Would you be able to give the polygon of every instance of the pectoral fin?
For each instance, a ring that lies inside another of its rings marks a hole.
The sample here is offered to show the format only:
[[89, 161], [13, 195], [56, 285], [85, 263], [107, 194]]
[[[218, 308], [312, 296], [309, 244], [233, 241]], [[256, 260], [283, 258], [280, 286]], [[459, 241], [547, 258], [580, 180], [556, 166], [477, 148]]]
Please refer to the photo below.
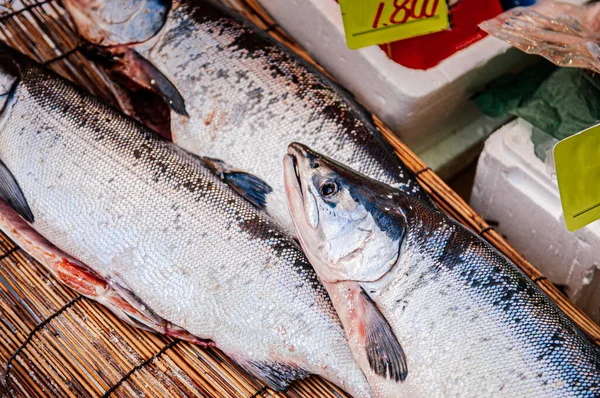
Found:
[[10, 205], [19, 215], [29, 222], [34, 222], [34, 217], [32, 212], [22, 191], [14, 177], [8, 168], [0, 160], [0, 198]]
[[399, 382], [406, 379], [408, 371], [406, 357], [404, 352], [389, 324], [377, 307], [364, 290], [361, 289], [360, 299], [360, 306], [363, 312], [362, 317], [364, 329], [364, 340], [368, 361], [371, 368], [377, 375]]
[[206, 165], [224, 181], [243, 197], [259, 209], [265, 209], [266, 205], [266, 196], [272, 192], [272, 188], [265, 182], [261, 179], [249, 173], [234, 168], [221, 160], [204, 157], [202, 159]]

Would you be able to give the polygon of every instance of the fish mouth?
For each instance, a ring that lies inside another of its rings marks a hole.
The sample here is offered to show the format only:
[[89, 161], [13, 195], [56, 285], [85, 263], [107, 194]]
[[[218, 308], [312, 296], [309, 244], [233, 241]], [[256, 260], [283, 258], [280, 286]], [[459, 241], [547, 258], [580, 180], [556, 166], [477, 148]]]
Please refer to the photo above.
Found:
[[296, 179], [298, 186], [301, 195], [303, 195], [302, 188], [302, 183], [298, 167], [298, 162], [296, 157], [292, 155], [290, 155], [292, 158], [293, 167], [296, 178]]
[[303, 197], [302, 183], [300, 173], [298, 161], [298, 157], [304, 155], [305, 153], [303, 146], [301, 144], [293, 143], [288, 146], [288, 153], [285, 158], [289, 158], [295, 175], [298, 188], [301, 197]]
[[293, 153], [287, 153], [283, 159], [284, 173], [284, 183], [287, 199], [289, 211], [296, 229], [303, 223], [299, 220], [304, 220], [304, 198], [299, 165], [297, 156]]
[[[285, 170], [286, 176], [286, 185], [295, 185], [294, 189], [297, 193], [300, 198], [303, 198], [302, 185], [298, 164], [297, 158], [293, 155], [287, 154], [284, 159], [284, 167], [288, 170]], [[291, 179], [292, 173], [295, 178], [295, 184], [293, 182], [292, 177]]]

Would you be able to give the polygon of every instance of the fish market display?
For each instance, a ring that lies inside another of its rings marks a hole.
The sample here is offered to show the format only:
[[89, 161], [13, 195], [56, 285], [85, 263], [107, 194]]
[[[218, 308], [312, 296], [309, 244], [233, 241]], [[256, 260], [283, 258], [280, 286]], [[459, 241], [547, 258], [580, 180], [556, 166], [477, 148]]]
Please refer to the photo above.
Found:
[[325, 291], [297, 244], [266, 216], [231, 189], [211, 170], [220, 167], [216, 160], [203, 161], [164, 140], [150, 130], [82, 92], [37, 64], [3, 47], [0, 51], [1, 124], [0, 143], [0, 227], [70, 287], [109, 306], [119, 317], [135, 325], [205, 344], [215, 344], [243, 367], [274, 388], [283, 389], [294, 380], [312, 373], [321, 375], [357, 396], [369, 396], [368, 386], [349, 349], [339, 320]]
[[[207, 0], [174, 1], [170, 11], [167, 2], [157, 1], [140, 2], [123, 0], [112, 2], [102, 1], [62, 0], [80, 34], [90, 42], [107, 48], [112, 72], [133, 91], [142, 87], [158, 94], [170, 104], [170, 124], [163, 133], [183, 148], [200, 155], [217, 158], [259, 177], [267, 183], [264, 190], [249, 190], [252, 184], [234, 173], [225, 175], [229, 183], [254, 203], [263, 208], [289, 230], [293, 230], [286, 203], [281, 161], [290, 142], [300, 141], [336, 157], [371, 177], [392, 185], [416, 197], [428, 200], [412, 175], [383, 140], [366, 111], [354, 101], [350, 95], [266, 34], [223, 8]], [[150, 105], [137, 101], [138, 106], [123, 104], [125, 108], [135, 107], [134, 113], [142, 112]], [[141, 117], [151, 125], [158, 125], [146, 117]]]
[[537, 286], [513, 264], [490, 245], [457, 222], [429, 205], [398, 190], [364, 176], [300, 144], [291, 144], [284, 161], [286, 189], [294, 223], [305, 252], [328, 291], [345, 328], [351, 346], [376, 395], [396, 397], [499, 396], [516, 397], [600, 397], [600, 352]]

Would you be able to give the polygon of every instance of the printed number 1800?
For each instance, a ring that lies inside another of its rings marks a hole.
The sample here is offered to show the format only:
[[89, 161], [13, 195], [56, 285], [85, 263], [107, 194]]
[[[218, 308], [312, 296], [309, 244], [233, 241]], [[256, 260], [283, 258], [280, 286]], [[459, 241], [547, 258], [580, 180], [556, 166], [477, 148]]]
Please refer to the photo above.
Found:
[[382, 16], [386, 7], [386, 2], [384, 1], [380, 2], [373, 20], [372, 28], [376, 29], [390, 25], [403, 24], [410, 20], [417, 20], [435, 17], [440, 1], [441, 0], [394, 0], [392, 4], [392, 10], [388, 10], [387, 12], [391, 12], [388, 19], [389, 23], [383, 22], [380, 24]]
[[339, 0], [341, 8], [348, 47], [354, 49], [376, 44], [382, 44], [448, 29], [449, 26], [447, 0]]

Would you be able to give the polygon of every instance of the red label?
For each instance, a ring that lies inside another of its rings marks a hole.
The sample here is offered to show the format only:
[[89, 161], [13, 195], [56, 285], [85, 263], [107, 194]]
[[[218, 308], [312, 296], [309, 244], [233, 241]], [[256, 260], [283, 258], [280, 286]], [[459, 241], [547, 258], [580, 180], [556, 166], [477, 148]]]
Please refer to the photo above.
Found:
[[[499, 0], [463, 0], [449, 9], [452, 29], [427, 35], [394, 42], [380, 46], [392, 60], [404, 66], [414, 69], [428, 69], [436, 65], [456, 52], [484, 38], [487, 34], [478, 28], [478, 24], [494, 17], [503, 11]], [[411, 15], [423, 16], [429, 14], [429, 8], [413, 7], [415, 5], [427, 3], [422, 1], [398, 0], [394, 4], [402, 7], [396, 16], [397, 20], [405, 17], [410, 11]], [[426, 6], [431, 7], [434, 2], [437, 8], [438, 1], [430, 0]]]

